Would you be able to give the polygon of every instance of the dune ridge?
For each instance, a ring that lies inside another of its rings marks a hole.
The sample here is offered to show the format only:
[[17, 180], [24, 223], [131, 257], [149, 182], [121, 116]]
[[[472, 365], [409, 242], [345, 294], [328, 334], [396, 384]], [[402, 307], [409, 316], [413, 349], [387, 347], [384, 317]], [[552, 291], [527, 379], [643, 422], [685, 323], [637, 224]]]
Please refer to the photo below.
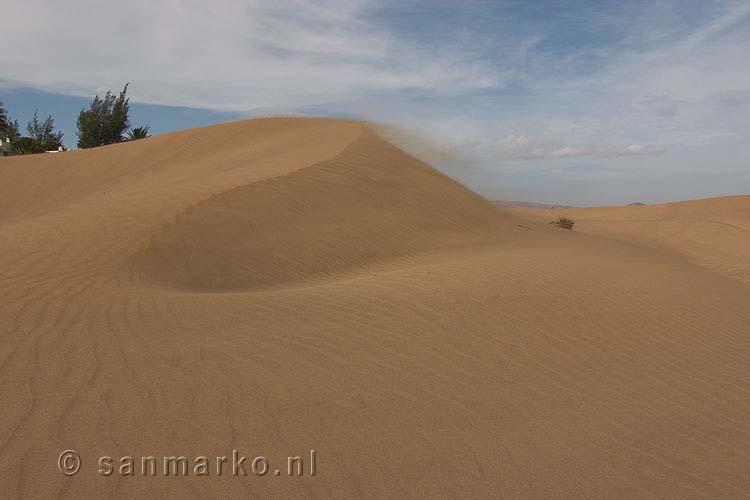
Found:
[[497, 229], [489, 222], [496, 213], [490, 203], [469, 191], [456, 188], [456, 183], [386, 142], [364, 128], [343, 151], [331, 158], [288, 174], [241, 186], [214, 196], [178, 215], [175, 222], [156, 235], [150, 246], [137, 260], [145, 275], [157, 282], [178, 284], [193, 289], [228, 289], [272, 285], [339, 273], [379, 262], [446, 247], [474, 244], [492, 238]]
[[[0, 489], [9, 498], [493, 498], [744, 498], [750, 488], [750, 386], [747, 360], [750, 353], [750, 286], [636, 236], [597, 234], [581, 211], [574, 232], [550, 226], [546, 214], [500, 209], [388, 143], [359, 123], [324, 119], [263, 119], [207, 127], [89, 151], [0, 160], [0, 323]], [[222, 456], [234, 450], [268, 457], [272, 466], [314, 448], [318, 457], [316, 477], [99, 477], [93, 456]], [[747, 227], [740, 198], [718, 202], [724, 212], [713, 242], [732, 241], [720, 228]], [[61, 475], [55, 462], [60, 451], [75, 448], [85, 461], [74, 479]]]

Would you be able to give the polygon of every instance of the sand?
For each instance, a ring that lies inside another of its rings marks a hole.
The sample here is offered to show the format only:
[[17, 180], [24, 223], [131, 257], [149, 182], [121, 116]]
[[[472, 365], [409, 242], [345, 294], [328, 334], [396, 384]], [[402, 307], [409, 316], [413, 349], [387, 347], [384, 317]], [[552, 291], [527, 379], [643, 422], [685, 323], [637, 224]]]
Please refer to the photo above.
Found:
[[[571, 210], [577, 229], [569, 231], [548, 225], [546, 212], [501, 209], [391, 145], [358, 123], [323, 119], [265, 119], [226, 124], [85, 151], [0, 159], [0, 490], [3, 498], [127, 499], [146, 498], [446, 498], [748, 498], [750, 486], [750, 295], [747, 249], [750, 208], [747, 196], [665, 206]], [[222, 456], [233, 451], [268, 458], [272, 472], [264, 476], [148, 477], [97, 474], [99, 456]], [[315, 449], [315, 476], [286, 477], [286, 456], [307, 456]], [[59, 453], [74, 448], [83, 459], [79, 474], [67, 478], [57, 468]]]
[[681, 256], [697, 264], [750, 284], [750, 195], [703, 199], [656, 205], [633, 205], [621, 207], [604, 207], [557, 210], [539, 210], [516, 208], [512, 210], [516, 215], [540, 221], [552, 221], [561, 216], [567, 216], [575, 221], [577, 231], [663, 251], [674, 256]]

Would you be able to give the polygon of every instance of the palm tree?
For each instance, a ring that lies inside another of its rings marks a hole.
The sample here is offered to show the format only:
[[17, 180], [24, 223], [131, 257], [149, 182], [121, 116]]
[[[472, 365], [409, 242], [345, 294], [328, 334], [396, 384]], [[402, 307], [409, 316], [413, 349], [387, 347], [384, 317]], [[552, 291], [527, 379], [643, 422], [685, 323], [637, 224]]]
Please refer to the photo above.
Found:
[[129, 130], [126, 135], [125, 138], [126, 141], [132, 141], [149, 137], [149, 133], [150, 127], [148, 126], [144, 126], [142, 127], [135, 127]]

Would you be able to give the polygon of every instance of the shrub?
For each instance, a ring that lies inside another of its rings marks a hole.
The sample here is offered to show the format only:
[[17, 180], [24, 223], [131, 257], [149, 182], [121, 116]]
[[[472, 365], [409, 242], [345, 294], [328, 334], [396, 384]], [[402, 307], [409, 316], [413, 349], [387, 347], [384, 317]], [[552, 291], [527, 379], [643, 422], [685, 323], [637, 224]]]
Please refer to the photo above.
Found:
[[573, 220], [567, 217], [559, 217], [556, 221], [552, 222], [559, 227], [564, 228], [570, 230], [572, 230], [574, 225], [575, 224]]
[[12, 143], [17, 154], [24, 155], [33, 154], [44, 153], [46, 149], [42, 143], [35, 139], [30, 137], [19, 137], [16, 141]]
[[41, 152], [48, 151], [56, 151], [59, 147], [63, 146], [63, 133], [54, 131], [54, 120], [50, 114], [44, 121], [39, 121], [38, 112], [35, 110], [33, 117], [27, 126], [28, 137], [37, 145]]
[[129, 130], [125, 136], [124, 141], [132, 141], [150, 137], [149, 132], [151, 127], [147, 126], [141, 127], [135, 127]]

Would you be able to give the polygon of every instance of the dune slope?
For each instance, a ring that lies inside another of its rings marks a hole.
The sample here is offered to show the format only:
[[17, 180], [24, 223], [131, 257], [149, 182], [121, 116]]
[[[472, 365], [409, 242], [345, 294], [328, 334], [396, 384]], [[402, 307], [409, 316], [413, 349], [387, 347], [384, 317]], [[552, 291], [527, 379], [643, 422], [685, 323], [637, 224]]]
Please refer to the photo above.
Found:
[[[499, 209], [386, 142], [358, 123], [317, 119], [267, 119], [226, 124], [87, 151], [0, 160], [0, 489], [7, 498], [663, 498], [743, 498], [750, 489], [750, 367], [750, 286], [639, 238], [563, 230]], [[177, 477], [98, 475], [97, 462], [100, 456], [230, 456], [234, 448], [247, 457], [266, 456], [271, 470], [264, 477], [223, 475]], [[287, 457], [301, 455], [308, 462], [311, 448], [316, 452], [316, 476], [287, 477]], [[65, 477], [56, 467], [59, 453], [74, 448], [83, 460], [75, 477]], [[743, 215], [725, 222], [743, 228]]]
[[552, 221], [558, 216], [567, 215], [576, 221], [576, 230], [583, 233], [615, 239], [625, 243], [636, 244], [662, 251], [687, 259], [691, 262], [750, 284], [750, 195], [695, 200], [657, 205], [634, 205], [619, 207], [602, 207], [569, 209], [556, 211], [520, 208], [511, 210], [517, 215], [540, 221]]
[[570, 210], [571, 215], [581, 221], [580, 227], [582, 231], [630, 240], [681, 254], [696, 263], [746, 282], [750, 284], [750, 195], [697, 200], [660, 205]]
[[491, 205], [470, 191], [457, 188], [454, 182], [363, 129], [359, 136], [337, 155], [293, 173], [237, 187], [191, 206], [172, 223], [156, 234], [148, 248], [137, 260], [146, 278], [158, 283], [200, 290], [246, 289], [294, 283], [337, 274], [434, 249], [473, 244], [492, 238], [497, 229], [492, 221], [497, 214]]

